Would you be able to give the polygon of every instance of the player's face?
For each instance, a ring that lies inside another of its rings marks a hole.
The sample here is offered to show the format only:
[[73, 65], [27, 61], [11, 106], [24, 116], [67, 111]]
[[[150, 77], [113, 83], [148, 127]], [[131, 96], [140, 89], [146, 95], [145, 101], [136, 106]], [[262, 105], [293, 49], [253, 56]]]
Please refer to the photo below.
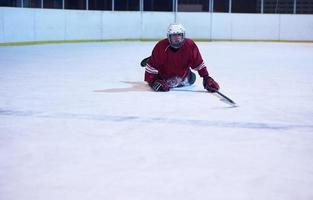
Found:
[[170, 36], [170, 37], [172, 44], [179, 44], [183, 42], [183, 34], [173, 34], [171, 35]]

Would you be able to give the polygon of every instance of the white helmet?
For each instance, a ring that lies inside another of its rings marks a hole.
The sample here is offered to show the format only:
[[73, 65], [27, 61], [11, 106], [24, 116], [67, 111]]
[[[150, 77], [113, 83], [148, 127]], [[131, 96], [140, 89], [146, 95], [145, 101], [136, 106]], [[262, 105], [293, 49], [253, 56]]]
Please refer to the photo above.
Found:
[[[182, 46], [185, 39], [185, 29], [182, 24], [174, 23], [172, 24], [170, 24], [168, 28], [167, 35], [168, 40], [171, 46], [172, 47], [177, 49], [181, 47]], [[180, 39], [172, 41], [171, 35], [181, 35], [182, 37]]]

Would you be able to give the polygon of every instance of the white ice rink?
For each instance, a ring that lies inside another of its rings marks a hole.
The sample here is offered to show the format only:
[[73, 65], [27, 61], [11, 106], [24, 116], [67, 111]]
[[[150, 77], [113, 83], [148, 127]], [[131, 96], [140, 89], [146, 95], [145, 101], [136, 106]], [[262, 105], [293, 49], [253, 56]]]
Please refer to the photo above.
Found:
[[197, 43], [211, 75], [219, 82], [222, 92], [238, 103], [239, 107], [232, 107], [219, 100], [216, 96], [203, 92], [202, 81], [197, 74], [196, 85], [185, 89], [191, 91], [171, 91], [167, 93], [153, 93], [143, 81], [144, 68], [139, 66], [140, 60], [150, 54], [155, 42], [114, 42], [110, 43], [87, 43], [0, 47], [0, 200], [313, 200], [313, 43], [275, 43], [201, 42]]

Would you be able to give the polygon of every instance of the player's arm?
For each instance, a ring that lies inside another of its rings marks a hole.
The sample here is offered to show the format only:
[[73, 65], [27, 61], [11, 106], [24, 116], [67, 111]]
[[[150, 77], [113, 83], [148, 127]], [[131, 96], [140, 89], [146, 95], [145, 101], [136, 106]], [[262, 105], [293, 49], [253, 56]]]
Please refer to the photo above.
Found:
[[151, 56], [148, 61], [146, 65], [145, 72], [145, 79], [144, 79], [154, 91], [169, 91], [170, 88], [166, 81], [159, 78], [160, 77], [159, 74], [158, 65], [159, 67], [158, 59], [158, 55], [159, 57], [157, 46], [156, 46], [153, 51]]
[[203, 84], [204, 88], [210, 92], [214, 92], [218, 90], [219, 90], [219, 84], [211, 77], [210, 77], [205, 64], [203, 60], [199, 50], [195, 43], [193, 43], [192, 48], [192, 55], [193, 61], [191, 67], [193, 70], [198, 71], [198, 73], [203, 79]]

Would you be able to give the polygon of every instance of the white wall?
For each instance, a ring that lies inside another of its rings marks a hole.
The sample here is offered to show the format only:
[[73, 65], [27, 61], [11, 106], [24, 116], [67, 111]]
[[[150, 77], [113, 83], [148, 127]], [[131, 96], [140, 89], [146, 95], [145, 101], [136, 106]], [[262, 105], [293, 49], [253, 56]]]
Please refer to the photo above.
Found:
[[102, 37], [102, 29], [101, 31], [102, 25], [101, 20], [102, 14], [101, 12], [93, 11], [88, 12], [76, 10], [72, 10], [70, 11], [65, 13], [65, 24], [66, 22], [65, 31], [65, 39], [67, 40], [71, 40], [92, 39], [98, 39]]
[[162, 38], [166, 37], [166, 33], [168, 25], [173, 22], [174, 22], [174, 16], [172, 13], [168, 12], [143, 12], [142, 15], [142, 31], [141, 38]]
[[33, 41], [37, 38], [35, 38], [34, 25], [34, 18], [35, 14], [34, 10], [30, 9], [3, 9], [2, 13], [3, 15], [3, 41], [6, 42], [14, 42], [29, 41]]
[[114, 12], [108, 11], [106, 12], [102, 12], [102, 39], [136, 39], [140, 38], [141, 32], [141, 16], [140, 12], [120, 12], [118, 11]]
[[[34, 36], [33, 40], [41, 41], [54, 40], [65, 40], [66, 38], [66, 31], [65, 27], [66, 21], [66, 13], [64, 12], [60, 12], [59, 10], [49, 9], [44, 10], [40, 9], [36, 10], [34, 10], [35, 16], [34, 15], [35, 19], [34, 18], [35, 23], [34, 32]], [[6, 40], [12, 41], [9, 36]], [[23, 13], [23, 9], [22, 11], [18, 11], [20, 12]]]
[[212, 33], [211, 38], [214, 39], [232, 39], [232, 28], [231, 23], [232, 25], [232, 20], [231, 16], [233, 16], [229, 14], [215, 13], [217, 14], [212, 14]]
[[297, 15], [297, 17], [296, 18], [291, 15], [281, 15], [280, 19], [280, 39], [283, 40], [298, 40], [298, 38], [301, 38], [301, 40], [308, 40], [312, 41], [313, 39], [313, 15]]
[[[168, 25], [176, 19], [173, 12], [157, 12], [93, 11], [71, 10], [43, 9], [15, 8], [8, 8], [0, 7], [0, 43], [11, 42], [34, 41], [61, 40], [73, 40], [114, 39], [149, 39], [162, 38], [166, 37], [166, 30]], [[177, 15], [177, 21], [183, 23], [187, 30], [187, 37], [194, 38], [208, 39], [245, 40], [284, 40], [313, 41], [313, 15], [290, 15], [268, 14], [239, 14], [217, 13], [195, 13], [179, 12]]]
[[203, 39], [211, 38], [211, 15], [208, 13], [189, 13], [185, 12], [183, 13], [178, 13], [177, 16], [177, 22], [182, 23], [184, 23], [183, 24], [187, 31], [186, 33], [187, 37], [198, 38], [205, 38]]
[[266, 15], [262, 14], [258, 15], [244, 14], [231, 14], [231, 21], [232, 19], [231, 26], [231, 39], [245, 39], [272, 40], [279, 40], [279, 15], [267, 14]]
[[4, 21], [3, 16], [4, 18], [3, 12], [2, 8], [1, 10], [0, 8], [0, 43], [4, 41]]

